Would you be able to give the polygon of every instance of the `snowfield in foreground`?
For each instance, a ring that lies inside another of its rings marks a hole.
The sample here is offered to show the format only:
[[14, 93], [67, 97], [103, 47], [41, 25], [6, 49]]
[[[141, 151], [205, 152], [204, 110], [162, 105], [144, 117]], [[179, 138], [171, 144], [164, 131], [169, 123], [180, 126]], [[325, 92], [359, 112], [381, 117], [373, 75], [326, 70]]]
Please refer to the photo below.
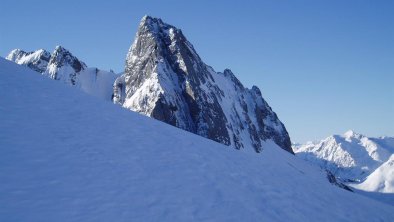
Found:
[[322, 172], [276, 146], [270, 142], [260, 155], [238, 151], [141, 115], [126, 110], [82, 93], [76, 89], [46, 78], [26, 68], [0, 58], [0, 217], [0, 221], [279, 221], [394, 221], [394, 207], [373, 200], [338, 188], [328, 183]]

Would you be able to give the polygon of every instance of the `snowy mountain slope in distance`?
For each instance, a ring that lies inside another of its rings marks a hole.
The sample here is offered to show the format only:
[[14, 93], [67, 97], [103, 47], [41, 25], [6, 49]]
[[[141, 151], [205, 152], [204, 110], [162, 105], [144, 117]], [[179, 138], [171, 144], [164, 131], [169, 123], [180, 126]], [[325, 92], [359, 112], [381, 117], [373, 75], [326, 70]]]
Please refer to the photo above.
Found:
[[22, 50], [18, 49], [15, 49], [10, 52], [6, 58], [8, 60], [13, 61], [18, 64], [27, 66], [32, 69], [36, 71], [41, 73], [45, 72], [48, 65], [48, 63], [51, 57], [51, 55], [48, 51], [41, 49], [37, 50], [33, 52], [26, 52]]
[[319, 142], [314, 143], [310, 142], [304, 145], [294, 145], [295, 154], [311, 163], [329, 171], [338, 178], [340, 182], [344, 183], [348, 186], [355, 192], [378, 200], [389, 204], [394, 205], [394, 172], [393, 167], [394, 141], [394, 137], [381, 137], [377, 138], [367, 137], [349, 130], [343, 136], [333, 135]]
[[393, 207], [336, 187], [327, 182], [321, 171], [279, 148], [272, 142], [267, 142], [261, 155], [240, 152], [223, 145], [158, 121], [129, 111], [84, 94], [58, 81], [52, 81], [39, 75], [27, 68], [0, 58], [0, 166], [0, 221], [283, 221], [392, 221], [394, 214]]
[[42, 49], [32, 52], [28, 52], [18, 49], [12, 50], [6, 58], [7, 59], [21, 65], [26, 66], [52, 79], [61, 81], [69, 85], [73, 85], [81, 89], [85, 92], [94, 96], [110, 101], [112, 100], [113, 84], [117, 77], [114, 73], [101, 70], [94, 68], [88, 68], [86, 64], [73, 55], [66, 49], [60, 46], [56, 46], [56, 47], [52, 54]]
[[212, 67], [205, 64], [180, 29], [165, 23], [160, 19], [148, 16], [144, 16], [140, 23], [135, 39], [127, 55], [126, 62], [125, 74], [117, 79], [114, 85], [114, 102], [126, 108], [154, 118], [188, 131], [238, 149], [255, 152], [261, 152], [265, 140], [273, 140], [283, 149], [292, 153], [290, 138], [285, 127], [262, 96], [260, 91], [255, 85], [250, 89], [244, 87], [231, 71], [227, 69], [222, 72], [215, 72]]
[[304, 159], [330, 171], [342, 180], [345, 181], [362, 181], [382, 164], [387, 161], [394, 152], [394, 147], [392, 147], [393, 138], [388, 137], [376, 138], [370, 138], [350, 130], [342, 135], [334, 135], [318, 142], [310, 142], [306, 144], [293, 147], [296, 153], [296, 155]]
[[371, 192], [392, 193], [394, 193], [394, 153], [387, 161], [380, 166], [366, 178], [366, 180], [359, 184], [353, 184], [352, 186], [358, 189]]

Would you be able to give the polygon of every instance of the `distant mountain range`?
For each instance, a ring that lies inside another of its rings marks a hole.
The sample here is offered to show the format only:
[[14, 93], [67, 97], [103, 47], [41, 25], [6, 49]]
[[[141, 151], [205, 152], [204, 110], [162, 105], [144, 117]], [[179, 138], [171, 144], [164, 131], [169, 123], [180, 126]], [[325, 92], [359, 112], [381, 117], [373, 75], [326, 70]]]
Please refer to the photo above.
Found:
[[292, 146], [297, 156], [323, 168], [329, 171], [339, 179], [352, 187], [366, 191], [389, 193], [394, 193], [394, 137], [382, 137], [376, 138], [368, 137], [350, 130], [342, 135], [333, 135], [317, 142], [310, 142], [306, 144]]

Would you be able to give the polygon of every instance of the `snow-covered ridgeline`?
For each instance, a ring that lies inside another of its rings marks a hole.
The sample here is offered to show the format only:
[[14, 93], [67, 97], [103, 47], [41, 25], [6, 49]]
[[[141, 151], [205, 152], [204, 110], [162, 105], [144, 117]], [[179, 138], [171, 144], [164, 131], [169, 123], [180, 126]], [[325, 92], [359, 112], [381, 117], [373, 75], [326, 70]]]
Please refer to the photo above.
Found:
[[394, 144], [394, 137], [384, 137], [376, 138], [368, 137], [350, 130], [342, 135], [334, 135], [322, 140], [318, 142], [310, 142], [306, 144], [296, 146], [293, 148], [297, 156], [298, 156], [333, 173], [333, 174], [353, 187], [367, 191], [388, 192], [394, 192], [394, 168], [393, 164]]
[[113, 90], [113, 83], [117, 77], [114, 73], [101, 70], [93, 67], [91, 68], [87, 67], [86, 64], [73, 55], [66, 49], [60, 46], [56, 46], [55, 50], [51, 53], [42, 49], [32, 52], [28, 52], [18, 49], [12, 50], [6, 58], [7, 59], [21, 65], [26, 66], [52, 79], [61, 81], [69, 85], [75, 86], [81, 89], [85, 92], [92, 95], [106, 100], [111, 102]]

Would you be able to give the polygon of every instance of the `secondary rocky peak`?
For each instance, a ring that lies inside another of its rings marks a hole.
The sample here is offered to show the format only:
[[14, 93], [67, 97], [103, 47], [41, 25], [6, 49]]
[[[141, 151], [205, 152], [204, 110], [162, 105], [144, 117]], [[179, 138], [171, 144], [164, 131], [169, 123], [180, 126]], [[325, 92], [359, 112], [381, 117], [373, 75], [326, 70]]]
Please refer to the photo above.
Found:
[[70, 51], [61, 46], [56, 46], [54, 51], [51, 56], [49, 63], [50, 66], [55, 66], [58, 68], [63, 67], [61, 66], [69, 65], [73, 68], [75, 72], [79, 72], [84, 69], [86, 69], [87, 66], [77, 58], [75, 56], [74, 57]]
[[6, 59], [14, 62], [21, 65], [27, 66], [35, 71], [42, 73], [45, 71], [50, 58], [50, 53], [44, 49], [40, 49], [35, 51], [29, 52], [25, 52], [24, 50], [18, 49], [13, 49], [9, 54], [6, 58]]
[[161, 19], [148, 16], [143, 16], [134, 41], [127, 55], [125, 73], [115, 81], [113, 101], [127, 108], [221, 143], [226, 145], [230, 145], [238, 149], [251, 149], [259, 153], [263, 148], [264, 141], [272, 140], [284, 149], [292, 153], [290, 138], [284, 126], [261, 96], [260, 90], [245, 88], [242, 84], [228, 68], [221, 73], [215, 72], [213, 68], [205, 64], [198, 55], [193, 46], [186, 38], [180, 29], [165, 23]]
[[112, 72], [108, 72], [92, 67], [88, 68], [85, 64], [76, 57], [68, 50], [61, 46], [56, 46], [52, 54], [46, 50], [40, 49], [33, 52], [26, 52], [20, 49], [12, 50], [6, 59], [16, 62], [18, 64], [26, 66], [42, 74], [43, 75], [55, 80], [59, 80], [69, 85], [72, 85], [77, 87], [89, 94], [110, 101], [113, 97], [113, 84], [117, 76]]

